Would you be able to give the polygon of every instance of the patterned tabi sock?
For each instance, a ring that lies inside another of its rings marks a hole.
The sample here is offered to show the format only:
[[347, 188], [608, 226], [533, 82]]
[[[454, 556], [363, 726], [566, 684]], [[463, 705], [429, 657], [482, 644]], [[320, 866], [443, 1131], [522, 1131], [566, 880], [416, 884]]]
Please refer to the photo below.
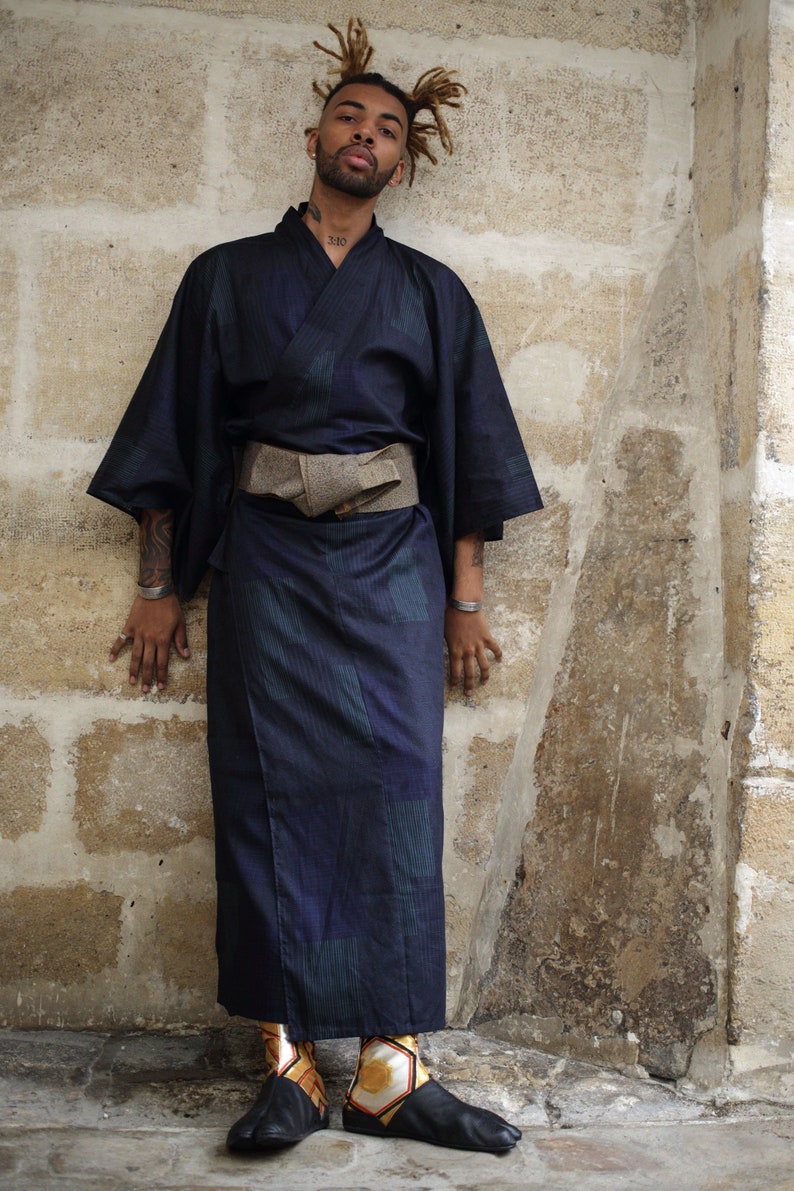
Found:
[[328, 1102], [323, 1079], [315, 1067], [315, 1047], [312, 1041], [290, 1042], [285, 1026], [276, 1023], [259, 1022], [259, 1028], [265, 1046], [267, 1069], [267, 1076], [274, 1074], [293, 1081], [306, 1093], [317, 1109], [324, 1113]]
[[385, 1138], [404, 1138], [452, 1148], [483, 1152], [500, 1153], [513, 1148], [521, 1137], [521, 1131], [490, 1110], [466, 1104], [431, 1077], [419, 1059], [416, 1035], [372, 1036], [362, 1039], [355, 1075], [345, 1097], [342, 1124], [347, 1132]]
[[354, 1077], [345, 1097], [345, 1104], [377, 1118], [385, 1127], [391, 1121], [409, 1095], [423, 1085], [429, 1082], [431, 1078], [418, 1056], [418, 1044], [416, 1035], [374, 1036], [362, 1038]]

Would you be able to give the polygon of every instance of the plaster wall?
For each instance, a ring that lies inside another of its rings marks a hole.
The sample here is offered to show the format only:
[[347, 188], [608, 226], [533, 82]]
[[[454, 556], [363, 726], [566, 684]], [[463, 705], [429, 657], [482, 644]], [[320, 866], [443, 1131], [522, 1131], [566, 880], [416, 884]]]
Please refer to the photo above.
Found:
[[[760, 873], [731, 823], [727, 771], [749, 737], [738, 714], [748, 657], [748, 504], [755, 485], [753, 391], [758, 367], [757, 280], [761, 239], [755, 137], [764, 130], [765, 23], [754, 3], [706, 5], [696, 21], [685, 0], [583, 3], [407, 4], [399, 20], [378, 0], [362, 7], [383, 72], [408, 83], [437, 61], [458, 68], [471, 93], [464, 112], [452, 120], [458, 152], [384, 200], [379, 215], [389, 234], [443, 259], [460, 273], [480, 303], [548, 508], [513, 524], [486, 560], [489, 620], [506, 653], [484, 695], [449, 697], [444, 735], [450, 1021], [480, 1020], [486, 1028], [680, 1075], [695, 1041], [725, 1022], [728, 991], [728, 876], [731, 851]], [[104, 658], [129, 604], [136, 564], [132, 525], [81, 495], [149, 355], [184, 266], [205, 245], [270, 228], [310, 187], [301, 134], [316, 114], [309, 82], [325, 68], [310, 42], [349, 13], [336, 1], [196, 0], [168, 3], [2, 0], [0, 64], [4, 76], [0, 336], [0, 485], [6, 541], [0, 665], [0, 1013], [9, 1024], [146, 1025], [224, 1021], [214, 1002], [212, 855], [203, 749], [203, 595], [187, 609], [193, 661], [175, 664], [168, 696], [139, 698]], [[723, 122], [720, 82], [736, 69], [737, 21], [751, 23], [742, 46], [739, 126]], [[768, 533], [770, 577], [783, 562], [783, 522]], [[777, 352], [783, 369], [788, 272], [781, 275]], [[744, 942], [748, 988], [767, 953]], [[740, 161], [727, 212], [720, 181]], [[770, 822], [759, 799], [758, 839]], [[774, 416], [786, 424], [782, 385]], [[726, 379], [724, 342], [736, 367]], [[701, 111], [693, 122], [693, 80]]]

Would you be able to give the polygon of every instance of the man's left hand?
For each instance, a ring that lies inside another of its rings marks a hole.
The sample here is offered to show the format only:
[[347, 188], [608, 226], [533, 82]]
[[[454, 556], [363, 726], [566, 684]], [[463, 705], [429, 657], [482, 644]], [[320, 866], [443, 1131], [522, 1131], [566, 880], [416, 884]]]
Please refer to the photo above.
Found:
[[502, 652], [500, 646], [491, 635], [484, 612], [465, 612], [449, 607], [446, 609], [444, 633], [449, 656], [449, 668], [450, 686], [457, 686], [463, 680], [464, 695], [472, 695], [475, 687], [477, 667], [479, 668], [480, 684], [486, 683], [490, 675], [490, 660], [488, 653], [492, 654], [495, 661], [502, 661]]

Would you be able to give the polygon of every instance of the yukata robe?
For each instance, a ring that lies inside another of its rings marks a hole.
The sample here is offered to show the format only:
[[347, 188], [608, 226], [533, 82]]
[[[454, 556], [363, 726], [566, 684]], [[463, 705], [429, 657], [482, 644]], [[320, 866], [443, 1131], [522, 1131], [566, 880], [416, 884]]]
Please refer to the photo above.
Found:
[[[233, 1014], [286, 1023], [293, 1039], [428, 1031], [444, 1025], [445, 955], [442, 873], [441, 739], [443, 694], [443, 617], [455, 539], [478, 529], [499, 538], [502, 520], [542, 506], [477, 308], [458, 278], [442, 264], [385, 238], [376, 223], [336, 270], [293, 208], [274, 232], [210, 249], [190, 265], [149, 366], [90, 488], [90, 493], [135, 515], [146, 506], [175, 509], [174, 576], [180, 595], [189, 599], [210, 562], [214, 569], [209, 605], [208, 736], [216, 829], [219, 1001]], [[249, 439], [309, 453], [360, 453], [400, 441], [416, 446], [422, 503], [408, 508], [337, 518], [332, 512], [311, 520], [282, 502], [234, 491], [234, 450]]]

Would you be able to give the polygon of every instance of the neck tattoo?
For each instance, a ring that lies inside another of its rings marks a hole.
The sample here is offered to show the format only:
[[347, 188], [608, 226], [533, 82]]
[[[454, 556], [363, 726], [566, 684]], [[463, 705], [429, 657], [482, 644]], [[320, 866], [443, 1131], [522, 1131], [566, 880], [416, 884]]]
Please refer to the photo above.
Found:
[[321, 212], [317, 204], [312, 201], [309, 201], [307, 207], [307, 214], [317, 222], [321, 222]]
[[329, 246], [344, 247], [347, 243], [347, 238], [341, 236], [328, 235], [328, 242]]

